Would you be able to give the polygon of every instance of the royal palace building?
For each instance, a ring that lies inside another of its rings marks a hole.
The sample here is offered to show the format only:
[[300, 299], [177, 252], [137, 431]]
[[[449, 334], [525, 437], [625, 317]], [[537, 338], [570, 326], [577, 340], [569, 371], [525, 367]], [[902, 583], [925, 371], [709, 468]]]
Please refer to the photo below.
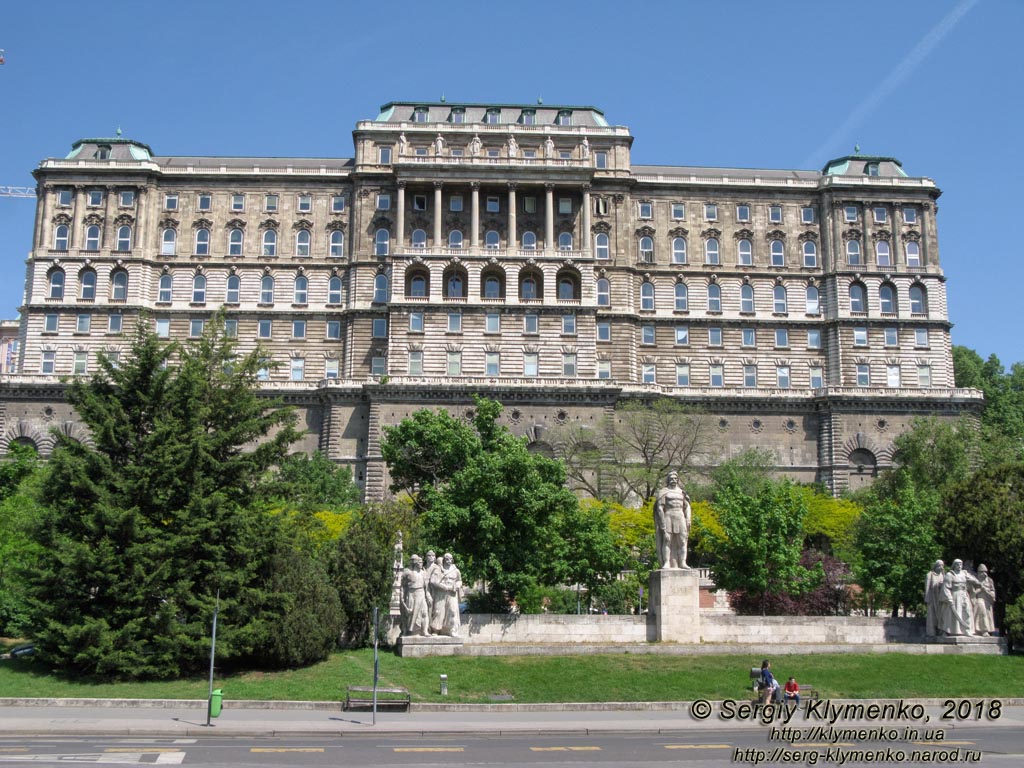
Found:
[[383, 428], [428, 405], [466, 414], [476, 392], [503, 402], [505, 422], [538, 450], [557, 452], [557, 428], [568, 423], [594, 428], [622, 402], [670, 397], [702, 409], [717, 430], [721, 457], [752, 446], [773, 450], [780, 470], [802, 481], [821, 480], [837, 492], [866, 482], [892, 461], [893, 440], [914, 416], [976, 413], [981, 393], [954, 388], [945, 278], [940, 265], [935, 182], [907, 174], [894, 158], [857, 155], [832, 160], [821, 172], [632, 164], [632, 135], [593, 107], [392, 102], [355, 128], [353, 158], [267, 158], [159, 156], [141, 142], [120, 138], [78, 140], [64, 159], [46, 159], [37, 167], [38, 199], [14, 372], [2, 375], [0, 452], [17, 439], [49, 451], [55, 429], [87, 438], [61, 395], [68, 377], [94, 373], [100, 352], [115, 357], [127, 348], [140, 318], [165, 339], [194, 339], [223, 307], [225, 328], [245, 352], [261, 345], [269, 363], [259, 374], [265, 389], [295, 406], [306, 433], [302, 446], [350, 466], [369, 499], [385, 495], [388, 483], [379, 448]]

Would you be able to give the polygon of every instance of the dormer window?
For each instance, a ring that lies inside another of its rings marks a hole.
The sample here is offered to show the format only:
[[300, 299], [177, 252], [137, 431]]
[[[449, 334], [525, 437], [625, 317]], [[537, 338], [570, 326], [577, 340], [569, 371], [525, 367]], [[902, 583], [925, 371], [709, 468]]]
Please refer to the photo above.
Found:
[[102, 160], [106, 160], [110, 158], [110, 153], [111, 149], [110, 145], [99, 145], [95, 151], [93, 157], [95, 159]]
[[465, 121], [465, 110], [462, 108], [453, 108], [450, 113], [449, 118], [449, 122], [453, 124], [463, 124]]
[[485, 113], [483, 122], [486, 124], [498, 124], [500, 121], [500, 110], [496, 108], [488, 108]]
[[562, 110], [557, 113], [555, 124], [559, 126], [568, 126], [572, 125], [572, 112], [568, 110]]
[[536, 111], [531, 109], [529, 110], [522, 110], [520, 118], [520, 123], [523, 125], [536, 125]]
[[412, 120], [415, 123], [426, 123], [428, 120], [428, 116], [429, 112], [427, 107], [416, 107], [413, 113]]
[[880, 175], [879, 168], [879, 163], [875, 162], [870, 162], [865, 164], [864, 169], [864, 174], [868, 176], [874, 176], [876, 177]]

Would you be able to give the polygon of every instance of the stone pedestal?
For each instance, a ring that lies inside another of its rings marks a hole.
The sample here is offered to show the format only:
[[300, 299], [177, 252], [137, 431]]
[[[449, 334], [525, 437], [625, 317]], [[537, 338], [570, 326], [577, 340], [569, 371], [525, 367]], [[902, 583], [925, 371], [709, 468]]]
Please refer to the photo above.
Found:
[[398, 639], [396, 647], [396, 654], [401, 657], [449, 656], [453, 655], [464, 645], [463, 638], [438, 635], [426, 636], [414, 636], [402, 636]]
[[699, 603], [700, 579], [697, 571], [692, 569], [661, 569], [650, 573], [650, 594], [649, 613], [653, 619], [655, 640], [663, 642], [694, 643], [701, 643], [701, 624]]

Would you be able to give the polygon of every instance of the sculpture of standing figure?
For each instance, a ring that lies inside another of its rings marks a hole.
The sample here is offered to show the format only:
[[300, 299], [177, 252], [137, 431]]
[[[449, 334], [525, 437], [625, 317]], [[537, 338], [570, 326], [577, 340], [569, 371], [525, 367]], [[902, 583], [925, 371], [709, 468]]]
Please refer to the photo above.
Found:
[[431, 631], [435, 634], [457, 636], [461, 625], [459, 606], [459, 600], [462, 588], [461, 573], [454, 563], [452, 553], [445, 553], [440, 569], [435, 571], [431, 579], [431, 585], [434, 595], [430, 625]]
[[406, 155], [408, 147], [408, 141], [406, 135], [402, 132], [399, 137], [399, 154], [402, 156]]
[[945, 573], [943, 560], [936, 560], [931, 571], [927, 575], [925, 584], [924, 599], [926, 607], [926, 636], [934, 636], [941, 634], [943, 625], [942, 612], [942, 595]]
[[943, 631], [948, 635], [973, 635], [973, 620], [968, 592], [968, 582], [970, 578], [963, 568], [962, 560], [955, 559], [951, 570], [945, 574], [943, 592], [944, 614]]
[[581, 143], [581, 154], [582, 158], [586, 159], [590, 157], [590, 147], [589, 142], [586, 136], [584, 136]]
[[415, 554], [410, 557], [411, 566], [403, 571], [402, 578], [402, 603], [401, 607], [402, 621], [402, 634], [426, 636], [428, 632], [428, 617], [426, 597], [426, 584], [425, 575], [422, 569], [422, 558]]
[[469, 147], [471, 156], [478, 156], [480, 152], [482, 147], [482, 143], [478, 135], [474, 135], [470, 143]]
[[546, 139], [544, 144], [546, 157], [550, 158], [554, 158], [555, 150], [554, 143], [551, 137], [549, 135]]
[[508, 141], [508, 154], [510, 158], [516, 157], [518, 153], [518, 144], [514, 136], [510, 135]]
[[438, 134], [434, 142], [435, 150], [435, 154], [439, 156], [443, 154], [445, 144], [444, 139], [441, 134]]
[[441, 563], [437, 561], [434, 551], [428, 550], [425, 557], [424, 572], [424, 576], [426, 587], [426, 596], [428, 611], [428, 615], [430, 615], [435, 597], [435, 591], [433, 587], [432, 580], [435, 573], [440, 571], [441, 567]]
[[976, 634], [981, 636], [990, 635], [996, 631], [993, 608], [996, 597], [994, 584], [988, 573], [987, 565], [981, 564], [977, 570], [977, 579], [969, 584], [974, 614], [974, 629]]
[[686, 563], [688, 538], [692, 517], [692, 513], [689, 498], [684, 489], [679, 485], [678, 474], [674, 470], [668, 474], [666, 486], [659, 490], [655, 499], [654, 510], [658, 547], [662, 568], [689, 568]]

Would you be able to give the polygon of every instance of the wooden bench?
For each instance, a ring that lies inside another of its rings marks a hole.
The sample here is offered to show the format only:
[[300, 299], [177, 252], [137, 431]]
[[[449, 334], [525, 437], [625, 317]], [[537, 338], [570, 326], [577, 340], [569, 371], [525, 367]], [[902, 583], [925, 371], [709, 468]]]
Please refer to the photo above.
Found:
[[[820, 698], [820, 692], [812, 685], [798, 682], [801, 700], [805, 700], [809, 699], [816, 700]], [[752, 687], [753, 701], [756, 703], [760, 701], [760, 692], [757, 690], [756, 683], [761, 677], [761, 671], [759, 667], [751, 667], [749, 673], [750, 679], [755, 681]], [[780, 694], [782, 697], [782, 702], [785, 703], [784, 688], [785, 684], [780, 682]]]
[[[411, 704], [411, 696], [407, 688], [401, 687], [377, 687], [377, 708], [399, 709], [408, 710]], [[373, 708], [373, 694], [374, 688], [370, 686], [348, 686], [345, 701], [342, 707], [345, 711], [356, 708]]]

